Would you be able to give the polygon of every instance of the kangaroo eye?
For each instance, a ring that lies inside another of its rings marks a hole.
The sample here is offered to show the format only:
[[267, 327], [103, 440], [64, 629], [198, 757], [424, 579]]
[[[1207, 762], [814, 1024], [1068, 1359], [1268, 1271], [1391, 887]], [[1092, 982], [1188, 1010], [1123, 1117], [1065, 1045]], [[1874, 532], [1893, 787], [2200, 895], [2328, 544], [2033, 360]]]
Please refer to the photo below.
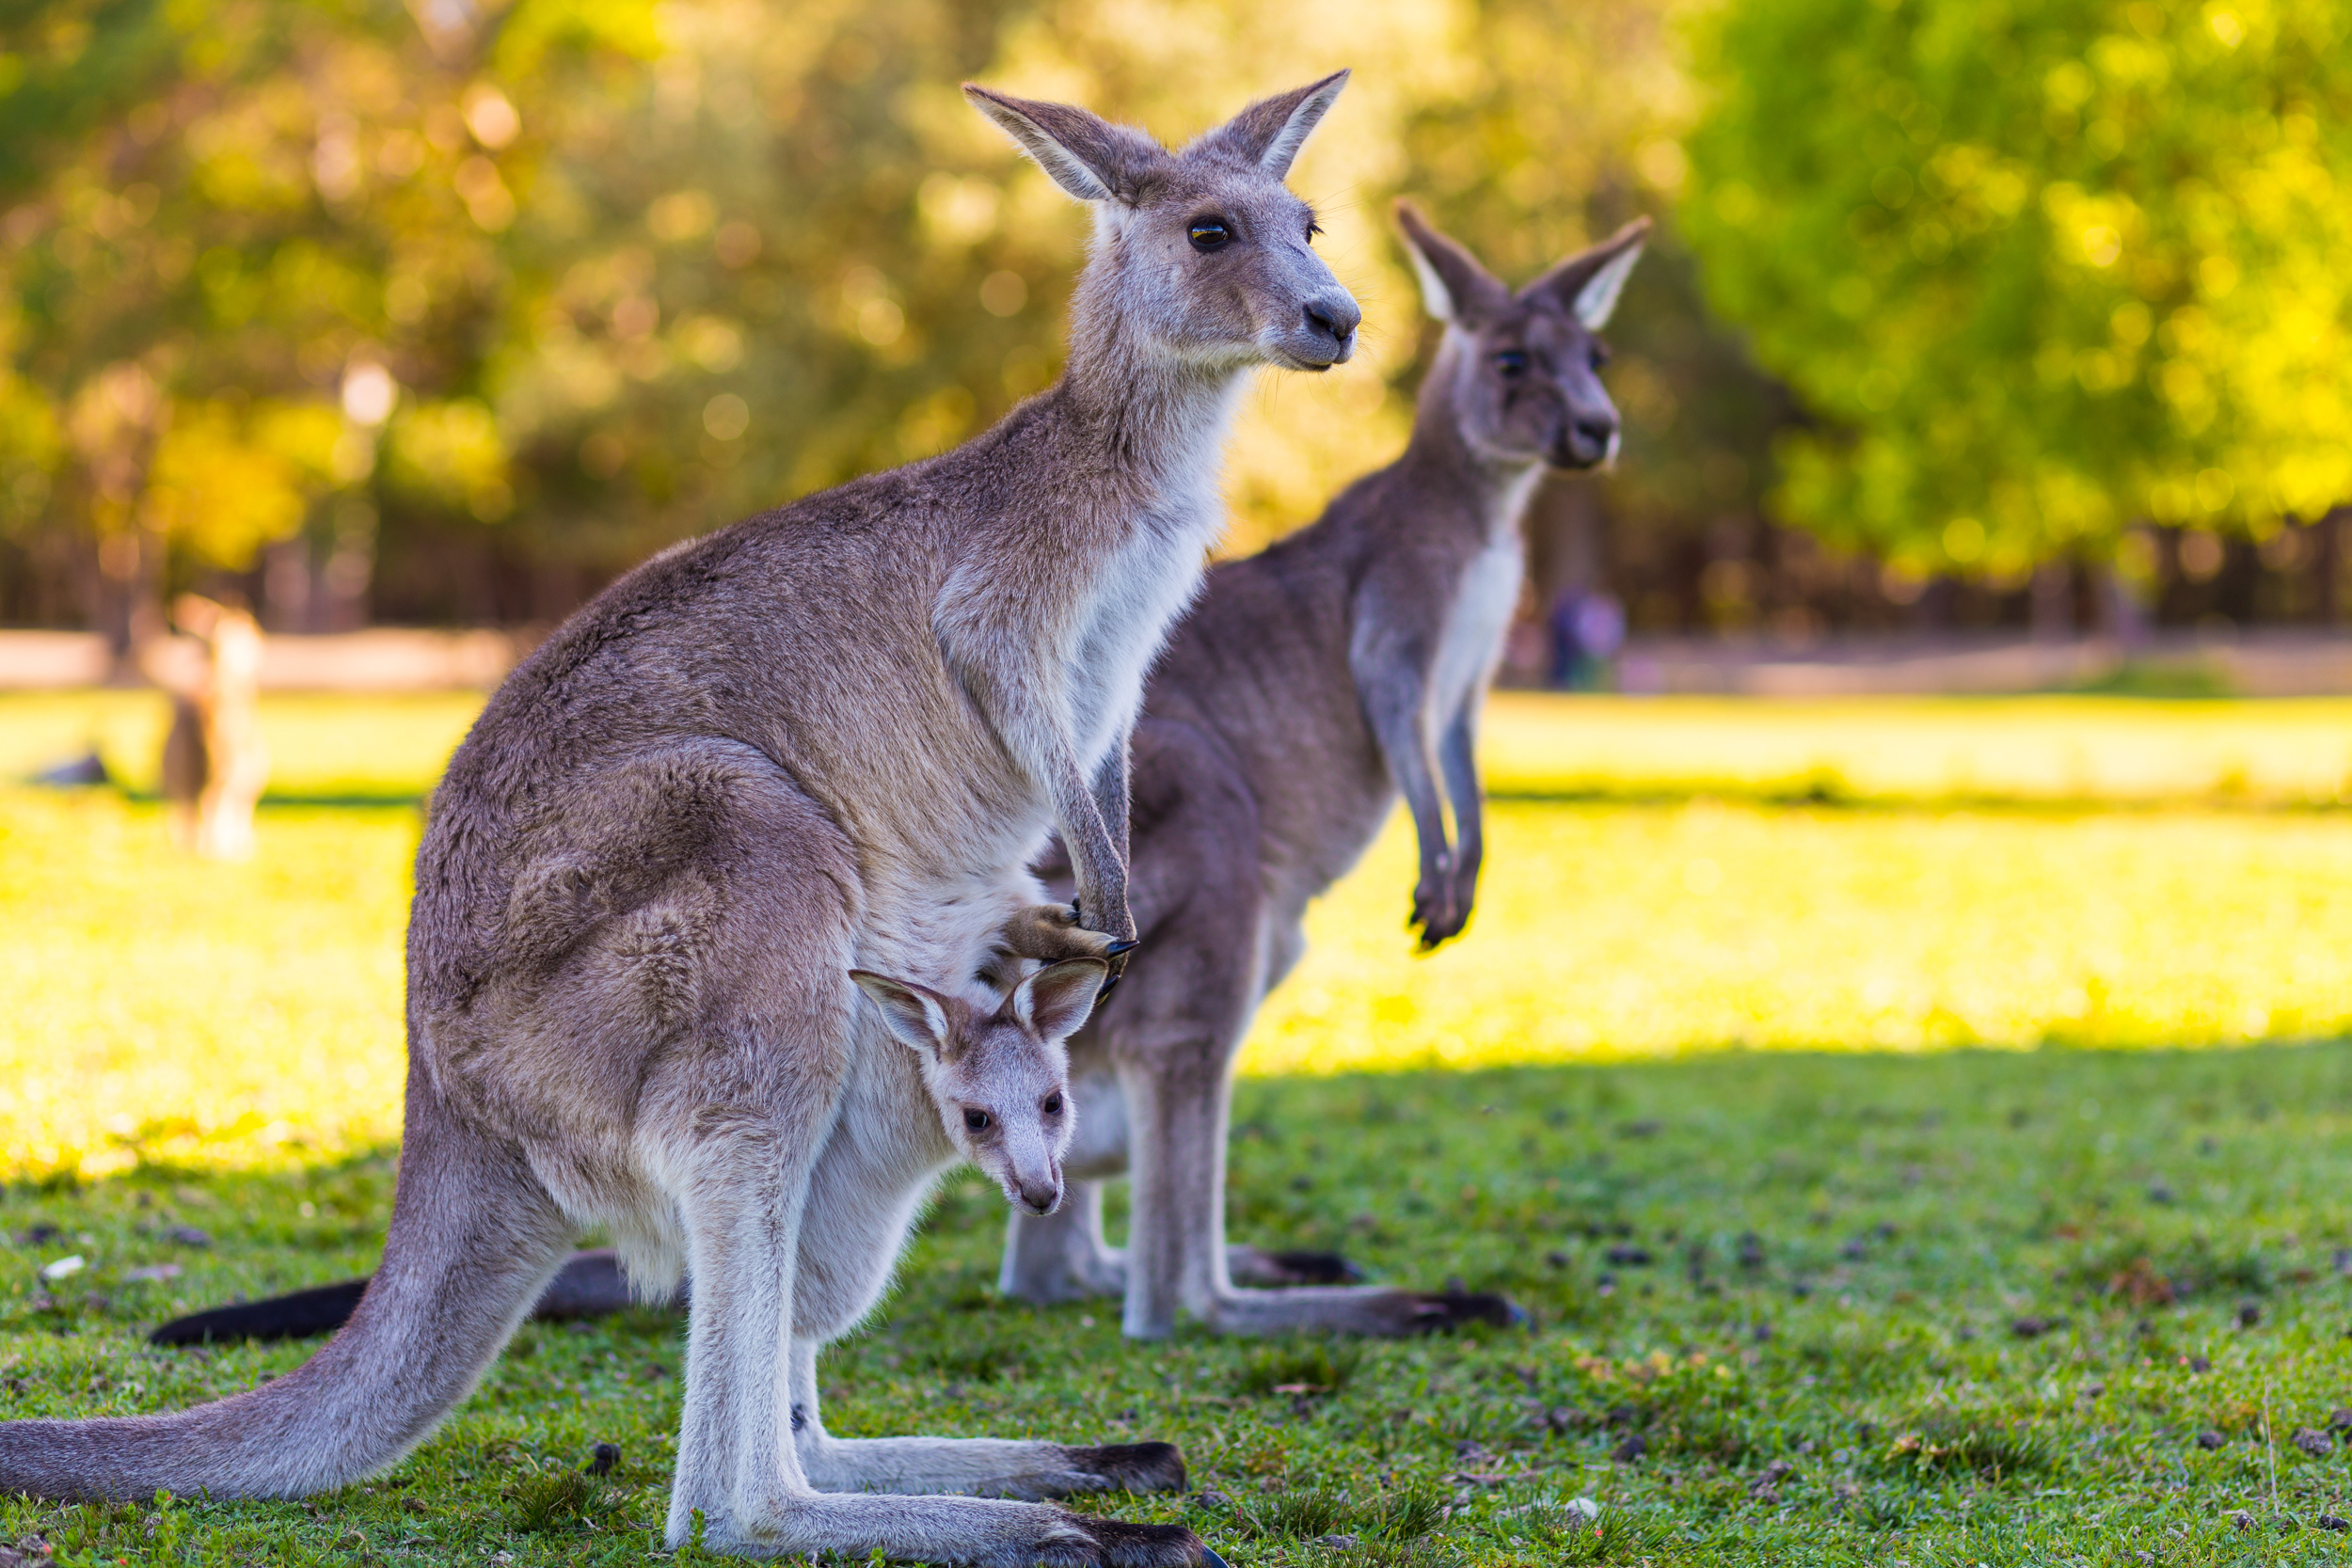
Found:
[[1062, 1096], [1057, 1092], [1045, 1097], [1041, 1107], [1043, 1114], [1049, 1117], [1060, 1115], [1062, 1108]]
[[1530, 364], [1529, 356], [1523, 351], [1514, 349], [1498, 352], [1493, 357], [1493, 363], [1500, 373], [1506, 378], [1516, 378], [1525, 373]]
[[976, 1132], [985, 1131], [992, 1123], [992, 1117], [986, 1111], [975, 1109], [967, 1109], [963, 1114], [964, 1124], [968, 1130]]
[[1305, 235], [1307, 243], [1311, 245], [1315, 237], [1325, 232], [1319, 223], [1310, 220], [1306, 227]]
[[1611, 355], [1607, 346], [1597, 342], [1590, 349], [1588, 359], [1591, 370], [1597, 372], [1605, 367], [1611, 360]]
[[1196, 220], [1189, 226], [1188, 236], [1192, 245], [1199, 250], [1209, 251], [1221, 247], [1232, 238], [1230, 228], [1222, 218], [1209, 217]]

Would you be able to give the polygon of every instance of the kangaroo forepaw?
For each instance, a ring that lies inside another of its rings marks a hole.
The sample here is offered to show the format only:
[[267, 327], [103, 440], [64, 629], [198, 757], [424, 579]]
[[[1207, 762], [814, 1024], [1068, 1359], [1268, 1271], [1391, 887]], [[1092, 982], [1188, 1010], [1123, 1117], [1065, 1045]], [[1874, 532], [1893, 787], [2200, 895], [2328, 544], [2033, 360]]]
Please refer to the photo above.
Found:
[[1081, 927], [1074, 905], [1033, 905], [1013, 915], [999, 931], [996, 946], [1007, 956], [1050, 963], [1080, 958], [1114, 958], [1131, 950], [1135, 943]]
[[1187, 1469], [1180, 1449], [1167, 1442], [1151, 1442], [1063, 1448], [1063, 1459], [1073, 1472], [1100, 1479], [1100, 1489], [1136, 1492], [1182, 1492], [1186, 1488]]

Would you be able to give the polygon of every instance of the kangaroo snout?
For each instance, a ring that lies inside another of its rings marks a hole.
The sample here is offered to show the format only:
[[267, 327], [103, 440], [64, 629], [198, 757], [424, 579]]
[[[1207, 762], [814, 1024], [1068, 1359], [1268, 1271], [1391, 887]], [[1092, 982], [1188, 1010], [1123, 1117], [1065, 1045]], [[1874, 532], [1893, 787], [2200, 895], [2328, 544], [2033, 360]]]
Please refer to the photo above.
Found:
[[1303, 307], [1305, 341], [1297, 356], [1306, 367], [1320, 370], [1343, 362], [1352, 356], [1361, 318], [1360, 309], [1350, 295], [1343, 292], [1331, 292], [1309, 300]]
[[1063, 1196], [1063, 1182], [1057, 1173], [1049, 1179], [1022, 1179], [1017, 1181], [1018, 1203], [1030, 1213], [1041, 1217], [1053, 1213], [1058, 1207]]
[[1592, 467], [1606, 460], [1614, 453], [1620, 428], [1613, 418], [1581, 414], [1571, 420], [1555, 460], [1558, 466], [1567, 467]]

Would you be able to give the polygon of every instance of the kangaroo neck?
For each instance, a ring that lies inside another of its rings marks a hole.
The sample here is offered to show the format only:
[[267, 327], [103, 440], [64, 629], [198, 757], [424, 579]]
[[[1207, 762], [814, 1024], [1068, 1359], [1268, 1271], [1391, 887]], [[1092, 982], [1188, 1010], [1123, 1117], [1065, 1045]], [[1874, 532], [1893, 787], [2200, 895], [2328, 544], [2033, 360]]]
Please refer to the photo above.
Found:
[[1418, 405], [1411, 438], [1391, 471], [1417, 495], [1458, 498], [1448, 514], [1480, 531], [1485, 543], [1496, 545], [1515, 537], [1543, 470], [1541, 460], [1498, 454], [1478, 449], [1464, 436], [1454, 392], [1459, 352], [1449, 338], [1428, 377]]
[[1070, 359], [1057, 395], [1061, 411], [1080, 449], [1095, 455], [1113, 492], [1152, 513], [1158, 501], [1188, 497], [1213, 480], [1249, 364], [1239, 361], [1214, 363], [1182, 360], [1136, 341], [1134, 331], [1116, 323], [1082, 323], [1073, 334]]

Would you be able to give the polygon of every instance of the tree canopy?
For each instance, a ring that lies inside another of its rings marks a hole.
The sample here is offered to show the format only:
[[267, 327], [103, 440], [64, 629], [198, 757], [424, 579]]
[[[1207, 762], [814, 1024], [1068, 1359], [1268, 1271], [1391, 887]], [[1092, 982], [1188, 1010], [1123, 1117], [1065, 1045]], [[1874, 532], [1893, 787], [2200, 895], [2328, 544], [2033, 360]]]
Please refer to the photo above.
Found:
[[2352, 8], [2338, 0], [1777, 0], [1723, 6], [1697, 31], [1696, 68], [1708, 101], [1687, 145], [1692, 181], [1681, 216], [1717, 307], [1748, 333], [1762, 363], [1794, 386], [1818, 422], [1783, 439], [1779, 504], [1788, 517], [1835, 540], [1880, 548], [1918, 568], [2010, 577], [2056, 555], [2109, 559], [2139, 521], [2269, 531], [2352, 498]]

